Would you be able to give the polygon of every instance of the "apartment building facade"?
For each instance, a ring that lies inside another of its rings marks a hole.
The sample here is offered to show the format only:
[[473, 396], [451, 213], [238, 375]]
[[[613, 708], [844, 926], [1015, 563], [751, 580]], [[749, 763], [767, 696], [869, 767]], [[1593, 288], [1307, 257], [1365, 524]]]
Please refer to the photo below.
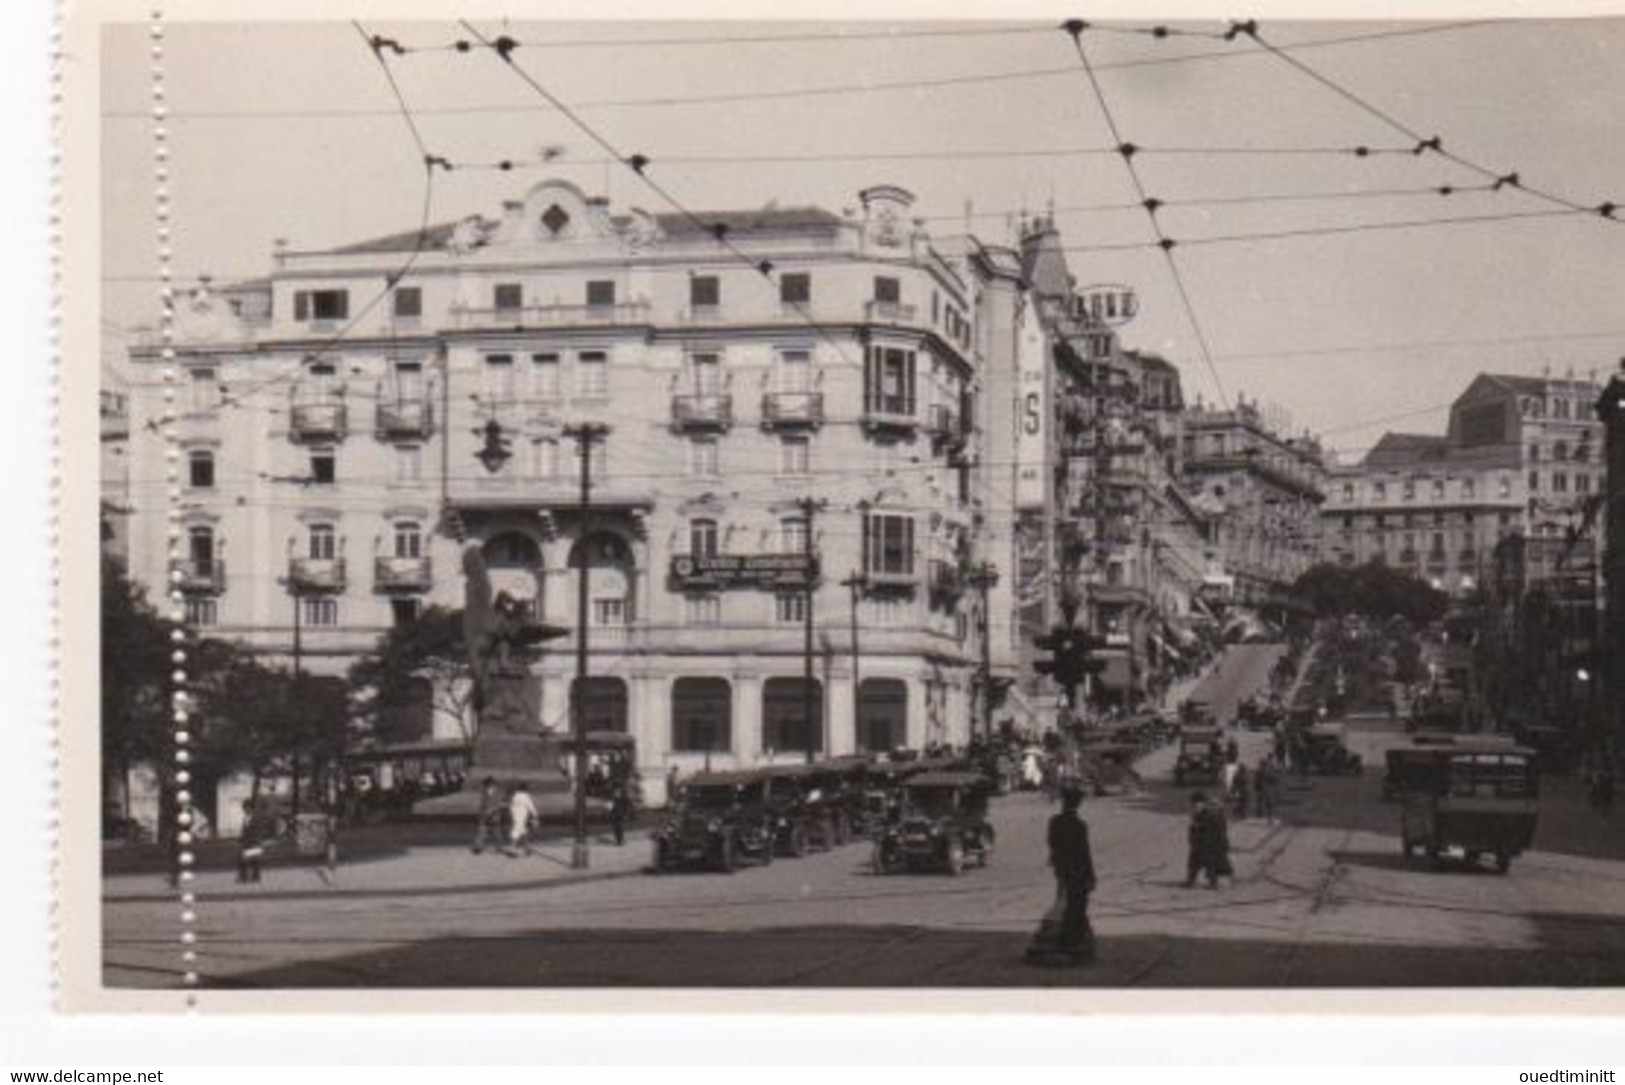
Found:
[[[136, 347], [131, 411], [141, 473], [160, 476], [170, 433], [182, 461], [181, 556], [170, 562], [165, 509], [147, 502], [132, 531], [132, 568], [151, 587], [179, 584], [188, 620], [203, 633], [235, 637], [318, 673], [340, 674], [386, 630], [432, 604], [461, 605], [463, 550], [479, 547], [495, 588], [547, 623], [574, 629], [577, 577], [588, 578], [590, 677], [582, 691], [588, 728], [631, 732], [647, 777], [670, 768], [799, 755], [809, 746], [838, 753], [965, 740], [971, 721], [983, 623], [966, 572], [986, 560], [980, 371], [988, 306], [1020, 292], [997, 282], [996, 260], [945, 257], [910, 215], [911, 194], [885, 185], [866, 190], [850, 215], [810, 208], [676, 215], [617, 213], [568, 182], [544, 181], [490, 216], [320, 252], [280, 251], [266, 280], [198, 291], [177, 310], [174, 377], [166, 382], [156, 341]], [[536, 664], [538, 727], [567, 728], [573, 659], [560, 647]], [[807, 606], [815, 629], [813, 692], [803, 689]], [[794, 573], [810, 554], [819, 572], [811, 593]], [[584, 454], [592, 487], [585, 503], [579, 485]]]

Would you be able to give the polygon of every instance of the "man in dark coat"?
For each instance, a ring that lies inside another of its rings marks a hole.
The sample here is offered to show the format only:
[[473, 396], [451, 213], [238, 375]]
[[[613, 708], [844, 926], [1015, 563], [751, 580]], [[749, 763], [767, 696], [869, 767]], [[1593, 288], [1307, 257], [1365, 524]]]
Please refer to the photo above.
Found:
[[475, 837], [471, 849], [474, 854], [480, 854], [487, 845], [500, 846], [502, 835], [502, 823], [507, 801], [494, 778], [488, 775], [482, 782]]
[[1087, 913], [1089, 896], [1095, 888], [1096, 880], [1087, 826], [1078, 816], [1078, 808], [1082, 800], [1082, 791], [1069, 787], [1062, 792], [1062, 810], [1051, 818], [1047, 833], [1051, 864], [1054, 870], [1062, 903], [1062, 911], [1057, 933], [1057, 947], [1061, 952], [1082, 958], [1092, 958], [1094, 951], [1094, 937]]
[[1216, 889], [1220, 875], [1234, 877], [1229, 858], [1228, 827], [1221, 805], [1210, 801], [1204, 793], [1198, 792], [1191, 797], [1192, 811], [1188, 834], [1189, 854], [1185, 887], [1194, 887], [1198, 874], [1205, 875], [1209, 889]]

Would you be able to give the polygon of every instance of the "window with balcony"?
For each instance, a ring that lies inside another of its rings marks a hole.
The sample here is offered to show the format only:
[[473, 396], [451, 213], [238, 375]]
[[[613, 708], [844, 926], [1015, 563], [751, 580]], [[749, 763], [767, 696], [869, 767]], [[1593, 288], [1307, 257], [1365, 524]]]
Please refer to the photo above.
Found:
[[1531, 471], [1528, 475], [1528, 488], [1531, 493], [1539, 492], [1540, 488], [1540, 478], [1539, 473], [1535, 471]]
[[810, 352], [802, 350], [786, 350], [779, 353], [776, 374], [776, 385], [778, 392], [799, 393], [809, 391], [812, 385]]
[[197, 367], [189, 370], [189, 406], [192, 411], [211, 411], [219, 406], [222, 398], [217, 371], [214, 367]]
[[807, 520], [803, 517], [783, 517], [779, 522], [779, 552], [789, 554], [804, 554], [809, 552], [809, 541]]
[[697, 312], [706, 312], [713, 311], [720, 305], [720, 279], [715, 276], [692, 276], [689, 281], [690, 287], [690, 296], [689, 301], [691, 309]]
[[802, 593], [791, 593], [781, 592], [775, 595], [775, 621], [780, 624], [800, 624], [805, 622], [806, 612], [806, 595]]
[[301, 599], [301, 605], [303, 624], [309, 627], [334, 627], [338, 625], [338, 601], [330, 596], [314, 596]]
[[913, 351], [895, 347], [873, 346], [868, 351], [865, 396], [865, 412], [907, 417], [914, 416], [916, 400], [916, 357]]
[[607, 355], [602, 352], [584, 352], [577, 356], [577, 395], [586, 398], [602, 398], [608, 394], [608, 374]]
[[561, 359], [557, 353], [539, 353], [531, 355], [531, 384], [533, 399], [546, 400], [558, 398], [562, 392]]
[[688, 443], [687, 456], [687, 468], [689, 476], [708, 477], [719, 474], [719, 443], [713, 438], [695, 438]]
[[296, 321], [336, 321], [349, 319], [348, 291], [341, 289], [296, 291], [294, 297], [294, 317]]
[[809, 273], [785, 273], [780, 275], [780, 302], [787, 305], [808, 305], [811, 301], [811, 279]]
[[719, 394], [722, 389], [722, 369], [719, 355], [711, 352], [690, 354], [689, 359], [689, 371], [692, 393], [698, 396], [709, 396]]
[[586, 282], [586, 305], [591, 308], [605, 308], [612, 307], [616, 301], [616, 283], [611, 280], [596, 280]]
[[1574, 476], [1575, 489], [1577, 493], [1589, 493], [1591, 490], [1591, 475], [1581, 472]]
[[395, 481], [405, 483], [414, 483], [422, 480], [422, 447], [415, 444], [396, 445], [395, 456]]
[[805, 436], [785, 436], [780, 439], [779, 450], [779, 474], [798, 476], [808, 474], [810, 470], [810, 440]]
[[194, 449], [188, 453], [188, 478], [189, 486], [194, 489], [213, 489], [216, 483], [214, 451]]
[[330, 523], [311, 523], [307, 529], [307, 557], [313, 561], [330, 561], [336, 559], [337, 545], [336, 527]]
[[310, 451], [308, 482], [312, 485], [325, 486], [333, 485], [336, 481], [336, 454], [333, 448], [315, 448]]
[[188, 558], [193, 574], [206, 579], [214, 574], [216, 546], [214, 532], [211, 527], [203, 525], [190, 527], [188, 534]]
[[532, 478], [542, 480], [556, 479], [560, 473], [560, 450], [559, 443], [556, 439], [544, 437], [531, 442], [529, 472]]
[[870, 513], [864, 516], [864, 572], [871, 575], [888, 576], [911, 576], [914, 572], [913, 552], [914, 546], [914, 522], [912, 516], [892, 514]]
[[186, 598], [184, 603], [185, 623], [194, 627], [214, 627], [218, 620], [218, 601], [212, 596], [199, 596], [193, 595]]
[[393, 531], [394, 557], [402, 559], [417, 559], [423, 557], [423, 536], [422, 525], [416, 521], [396, 521]]
[[1551, 482], [1553, 491], [1559, 493], [1567, 493], [1569, 488], [1568, 485], [1568, 477], [1567, 472], [1557, 471], [1552, 473]]
[[515, 374], [512, 356], [507, 354], [493, 354], [485, 356], [483, 377], [484, 389], [484, 397], [488, 403], [511, 403], [515, 396]]
[[689, 552], [692, 557], [715, 557], [719, 552], [719, 524], [713, 519], [701, 518], [689, 522]]
[[399, 319], [416, 319], [422, 317], [422, 304], [421, 287], [396, 287], [392, 295], [393, 309], [393, 315]]
[[722, 605], [720, 596], [713, 594], [685, 596], [685, 623], [692, 625], [719, 625], [722, 618]]
[[626, 599], [618, 597], [613, 598], [600, 598], [592, 600], [592, 624], [601, 627], [620, 627], [626, 625]]
[[499, 311], [508, 312], [517, 311], [523, 307], [523, 290], [521, 284], [511, 283], [501, 283], [495, 285], [493, 292], [493, 308]]

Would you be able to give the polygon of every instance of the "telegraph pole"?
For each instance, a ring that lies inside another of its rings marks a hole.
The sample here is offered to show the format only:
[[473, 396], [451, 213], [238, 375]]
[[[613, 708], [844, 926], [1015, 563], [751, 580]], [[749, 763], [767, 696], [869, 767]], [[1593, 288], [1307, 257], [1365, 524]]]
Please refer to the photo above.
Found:
[[804, 497], [797, 500], [796, 505], [802, 513], [805, 533], [804, 552], [808, 560], [804, 604], [804, 665], [802, 703], [806, 762], [811, 765], [816, 759], [813, 739], [816, 727], [818, 736], [822, 737], [822, 724], [813, 719], [813, 614], [814, 596], [817, 578], [814, 566], [814, 526], [816, 514], [828, 505], [825, 500]]
[[861, 739], [860, 662], [858, 608], [861, 592], [867, 584], [867, 579], [862, 573], [854, 571], [841, 584], [849, 589], [850, 599], [850, 631], [853, 699], [853, 738], [855, 746]]
[[589, 865], [586, 804], [587, 752], [586, 739], [586, 724], [582, 698], [588, 673], [588, 626], [590, 561], [587, 544], [591, 503], [591, 449], [606, 437], [610, 427], [600, 423], [585, 423], [564, 427], [563, 434], [576, 442], [580, 464], [580, 559], [578, 571], [576, 676], [571, 688], [570, 701], [572, 732], [575, 745], [574, 768], [574, 798], [575, 830], [571, 859], [571, 869], [586, 869]]

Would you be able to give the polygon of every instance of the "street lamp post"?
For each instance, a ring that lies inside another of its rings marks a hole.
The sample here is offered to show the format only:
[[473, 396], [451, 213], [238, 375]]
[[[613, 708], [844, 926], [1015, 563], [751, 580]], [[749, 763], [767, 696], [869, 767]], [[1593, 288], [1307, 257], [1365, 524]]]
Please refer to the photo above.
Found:
[[589, 865], [586, 804], [587, 751], [585, 718], [583, 698], [588, 671], [588, 627], [590, 558], [587, 545], [591, 497], [591, 452], [593, 445], [604, 440], [609, 428], [601, 423], [585, 423], [564, 428], [564, 435], [576, 441], [580, 463], [581, 532], [578, 541], [580, 560], [578, 571], [576, 673], [569, 698], [573, 739], [575, 744], [574, 769], [574, 837], [571, 856], [571, 869], [586, 869]]

